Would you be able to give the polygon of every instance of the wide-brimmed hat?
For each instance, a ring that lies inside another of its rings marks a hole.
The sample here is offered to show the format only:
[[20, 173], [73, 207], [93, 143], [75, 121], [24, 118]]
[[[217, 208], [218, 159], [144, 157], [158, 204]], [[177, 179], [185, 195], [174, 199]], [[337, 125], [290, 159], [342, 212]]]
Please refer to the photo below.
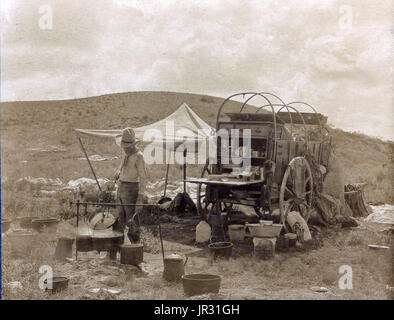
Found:
[[129, 128], [125, 128], [122, 133], [121, 146], [122, 148], [133, 146], [138, 142], [139, 142], [138, 139], [136, 139], [134, 131], [132, 128], [128, 127]]

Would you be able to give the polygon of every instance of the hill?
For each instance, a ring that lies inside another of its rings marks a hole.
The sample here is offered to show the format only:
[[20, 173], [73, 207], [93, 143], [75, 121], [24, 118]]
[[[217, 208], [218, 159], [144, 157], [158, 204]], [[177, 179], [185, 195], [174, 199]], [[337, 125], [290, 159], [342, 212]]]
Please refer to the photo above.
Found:
[[[2, 175], [3, 179], [17, 179], [24, 176], [42, 176], [50, 178], [60, 178], [64, 181], [90, 175], [89, 169], [86, 164], [76, 160], [82, 154], [72, 128], [114, 129], [129, 126], [133, 127], [148, 124], [163, 118], [173, 112], [184, 101], [205, 121], [212, 125], [215, 124], [216, 112], [223, 98], [195, 94], [168, 92], [129, 92], [70, 100], [6, 102], [1, 103], [1, 113]], [[332, 134], [336, 155], [345, 167], [345, 182], [368, 182], [367, 197], [368, 201], [380, 201], [393, 203], [393, 162], [394, 144], [360, 134], [350, 133], [334, 128]], [[119, 154], [119, 149], [109, 142], [105, 143], [87, 137], [88, 154]], [[94, 163], [100, 176], [110, 176], [117, 163], [117, 161]], [[238, 112], [241, 103], [231, 102], [228, 112]], [[57, 146], [59, 152], [37, 152], [33, 150], [48, 149], [48, 146]]]

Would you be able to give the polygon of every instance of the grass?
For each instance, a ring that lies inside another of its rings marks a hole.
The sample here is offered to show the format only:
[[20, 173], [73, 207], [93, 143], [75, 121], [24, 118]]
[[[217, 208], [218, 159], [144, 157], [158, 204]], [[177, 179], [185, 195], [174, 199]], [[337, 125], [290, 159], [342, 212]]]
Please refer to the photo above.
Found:
[[[272, 260], [257, 260], [248, 254], [238, 255], [228, 261], [211, 262], [206, 254], [190, 255], [186, 268], [186, 273], [210, 273], [222, 275], [221, 293], [215, 298], [224, 299], [230, 298], [239, 299], [311, 299], [390, 299], [386, 285], [391, 285], [392, 259], [390, 252], [370, 250], [367, 245], [371, 243], [392, 245], [392, 239], [387, 236], [366, 230], [343, 230], [329, 229], [324, 232], [325, 244], [319, 249], [299, 249], [288, 252], [278, 252]], [[160, 244], [157, 237], [144, 229], [143, 234], [145, 250], [145, 267], [152, 271], [148, 276], [136, 268], [127, 273], [115, 264], [107, 264], [95, 254], [82, 256], [77, 263], [63, 263], [53, 260], [53, 254], [56, 242], [55, 238], [42, 235], [34, 249], [21, 258], [15, 259], [10, 253], [8, 240], [3, 239], [4, 253], [2, 261], [3, 279], [3, 299], [181, 299], [185, 298], [181, 284], [170, 284], [162, 279], [162, 270]], [[69, 289], [57, 294], [45, 293], [37, 287], [40, 275], [38, 271], [41, 265], [52, 265], [55, 271], [71, 277]], [[353, 290], [340, 290], [338, 286], [339, 270], [340, 265], [350, 265], [353, 270]], [[107, 292], [92, 294], [88, 290], [93, 287], [108, 287], [122, 290], [121, 295], [114, 295]], [[313, 286], [323, 286], [331, 290], [329, 294], [316, 294], [309, 289]], [[19, 280], [24, 290], [8, 288], [7, 283]], [[167, 246], [167, 250], [184, 250], [174, 242], [171, 247]], [[72, 230], [63, 225], [60, 229]]]

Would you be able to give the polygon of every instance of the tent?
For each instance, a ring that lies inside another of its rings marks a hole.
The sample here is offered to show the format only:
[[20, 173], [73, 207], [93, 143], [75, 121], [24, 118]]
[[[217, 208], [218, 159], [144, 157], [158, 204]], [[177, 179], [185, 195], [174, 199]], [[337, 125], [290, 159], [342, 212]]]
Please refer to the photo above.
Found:
[[[143, 142], [157, 144], [169, 151], [175, 151], [178, 146], [183, 145], [188, 149], [188, 152], [192, 151], [197, 152], [196, 144], [202, 142], [207, 141], [215, 137], [215, 129], [202, 120], [187, 104], [184, 103], [179, 106], [177, 110], [165, 118], [154, 123], [145, 126], [134, 128], [136, 138]], [[120, 142], [123, 129], [109, 130], [81, 129], [74, 129], [80, 135], [92, 136], [100, 138], [107, 138], [114, 139], [116, 144], [120, 146]], [[88, 161], [92, 171], [97, 181], [93, 168], [91, 165], [85, 149], [79, 136], [78, 138], [82, 148]], [[169, 163], [167, 157], [167, 163], [166, 180], [165, 185], [167, 185]], [[186, 158], [184, 160], [184, 178], [186, 178]], [[208, 142], [204, 145], [207, 149]], [[184, 152], [184, 158], [186, 157], [186, 152]], [[186, 189], [184, 182], [184, 193]], [[164, 195], [165, 197], [166, 187], [165, 186]], [[194, 148], [189, 148], [192, 144]]]
[[[176, 111], [165, 118], [154, 123], [145, 126], [134, 128], [137, 139], [143, 142], [152, 142], [152, 135], [155, 135], [153, 143], [163, 144], [166, 149], [175, 148], [181, 144], [188, 144], [203, 141], [215, 136], [215, 130], [198, 116], [186, 103], [182, 103]], [[109, 130], [97, 130], [75, 129], [79, 134], [104, 138], [114, 138], [116, 142], [119, 146], [123, 129]]]

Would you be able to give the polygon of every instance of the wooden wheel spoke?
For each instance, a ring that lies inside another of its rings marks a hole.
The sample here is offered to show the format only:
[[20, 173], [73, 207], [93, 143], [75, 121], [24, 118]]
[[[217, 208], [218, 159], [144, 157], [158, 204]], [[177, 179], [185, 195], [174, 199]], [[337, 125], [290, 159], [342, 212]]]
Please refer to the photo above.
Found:
[[293, 206], [289, 204], [290, 205], [285, 205], [288, 203], [284, 203], [284, 207], [286, 208], [283, 208], [283, 215], [281, 219], [283, 224], [284, 222], [285, 224], [286, 217], [287, 219], [288, 212], [289, 212], [291, 207]]
[[292, 195], [294, 197], [295, 196], [294, 192], [292, 192], [286, 185], [285, 187], [285, 191], [286, 191]]
[[291, 169], [290, 171], [289, 178], [291, 179], [289, 179], [292, 184], [293, 184], [295, 178], [294, 177], [294, 170]]
[[287, 203], [294, 202], [295, 197], [291, 197], [285, 200], [284, 199], [284, 203]]
[[287, 206], [286, 207], [286, 208], [284, 212], [285, 212], [285, 217], [286, 217], [288, 212], [289, 212], [291, 206], [289, 205]]
[[288, 205], [289, 207], [291, 203], [292, 204], [294, 202], [294, 198], [291, 198], [283, 201], [283, 205]]

